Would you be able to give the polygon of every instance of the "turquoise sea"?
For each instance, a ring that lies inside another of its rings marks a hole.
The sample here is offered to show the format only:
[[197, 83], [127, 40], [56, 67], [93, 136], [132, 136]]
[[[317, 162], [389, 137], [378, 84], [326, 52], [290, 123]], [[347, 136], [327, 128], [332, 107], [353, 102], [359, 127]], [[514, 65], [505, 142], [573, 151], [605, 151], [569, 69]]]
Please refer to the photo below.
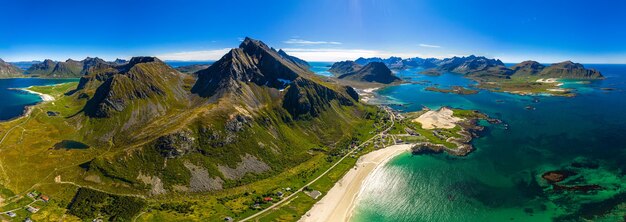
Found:
[[13, 88], [23, 88], [31, 86], [51, 85], [69, 82], [78, 81], [78, 79], [48, 79], [26, 78], [16, 78], [12, 79], [0, 79], [0, 98], [2, 98], [0, 105], [0, 121], [3, 121], [15, 118], [23, 114], [25, 107], [41, 102], [41, 98], [37, 95], [18, 90], [10, 89]]
[[[447, 94], [425, 91], [425, 86], [437, 84], [443, 87], [455, 85], [471, 86], [473, 82], [458, 75], [447, 73], [438, 77], [417, 74], [419, 69], [400, 71], [397, 75], [414, 83], [389, 87], [378, 91], [381, 97], [378, 101], [405, 112], [420, 110], [424, 106], [431, 108], [446, 106], [468, 109], [476, 109], [502, 120], [509, 125], [490, 125], [482, 137], [473, 141], [476, 150], [467, 157], [453, 157], [445, 154], [419, 155], [404, 154], [394, 158], [373, 174], [363, 187], [352, 217], [352, 221], [590, 221], [624, 221], [626, 212], [626, 65], [585, 65], [601, 71], [607, 78], [603, 80], [587, 82], [567, 81], [565, 87], [575, 88], [579, 95], [573, 98], [542, 96], [522, 96], [484, 91], [474, 95]], [[549, 170], [569, 170], [577, 174], [562, 183], [566, 185], [586, 185], [595, 184], [603, 187], [598, 191], [555, 191], [540, 176]], [[525, 106], [533, 106], [535, 110], [526, 110]], [[611, 92], [600, 88], [614, 88]]]
[[310, 70], [319, 75], [328, 76], [333, 76], [332, 73], [328, 72], [328, 69], [332, 66], [333, 62], [309, 62], [310, 67], [311, 66]]

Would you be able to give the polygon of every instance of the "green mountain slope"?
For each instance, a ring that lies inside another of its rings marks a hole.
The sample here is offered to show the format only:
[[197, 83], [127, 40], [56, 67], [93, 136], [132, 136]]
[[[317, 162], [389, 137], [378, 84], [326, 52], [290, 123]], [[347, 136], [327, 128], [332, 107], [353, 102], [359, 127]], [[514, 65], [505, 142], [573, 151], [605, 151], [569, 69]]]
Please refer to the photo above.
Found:
[[90, 71], [82, 78], [78, 87], [71, 95], [78, 101], [85, 100], [82, 112], [70, 118], [79, 123], [86, 142], [111, 144], [109, 153], [85, 163], [85, 176], [103, 181], [101, 185], [122, 184], [131, 190], [154, 195], [176, 192], [195, 192], [220, 190], [258, 180], [281, 172], [304, 162], [311, 156], [310, 150], [315, 148], [338, 149], [341, 141], [349, 140], [358, 126], [364, 123], [366, 107], [358, 103], [358, 96], [352, 88], [324, 82], [308, 71], [281, 56], [262, 42], [247, 38], [239, 47], [234, 49], [208, 68], [198, 72], [198, 81], [191, 87], [190, 76], [181, 74], [154, 58], [134, 58], [126, 65]]

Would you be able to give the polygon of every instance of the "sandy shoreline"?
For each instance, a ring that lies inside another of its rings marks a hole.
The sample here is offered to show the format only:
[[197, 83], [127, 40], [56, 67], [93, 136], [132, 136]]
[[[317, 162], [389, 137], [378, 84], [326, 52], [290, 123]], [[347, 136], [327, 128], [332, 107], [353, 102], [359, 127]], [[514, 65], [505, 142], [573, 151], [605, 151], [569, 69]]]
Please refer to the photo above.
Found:
[[356, 166], [347, 173], [330, 189], [328, 193], [309, 210], [300, 220], [301, 222], [318, 221], [348, 221], [352, 214], [356, 199], [361, 191], [363, 183], [368, 178], [370, 174], [383, 165], [392, 158], [400, 154], [410, 151], [412, 144], [402, 144], [400, 145], [395, 145], [374, 151], [363, 156], [357, 161]]
[[28, 88], [18, 88], [15, 90], [21, 90], [29, 93], [38, 95], [44, 102], [50, 101], [54, 101], [56, 99], [52, 96], [47, 94], [40, 93], [40, 92], [33, 91], [29, 89], [31, 87], [26, 87]]

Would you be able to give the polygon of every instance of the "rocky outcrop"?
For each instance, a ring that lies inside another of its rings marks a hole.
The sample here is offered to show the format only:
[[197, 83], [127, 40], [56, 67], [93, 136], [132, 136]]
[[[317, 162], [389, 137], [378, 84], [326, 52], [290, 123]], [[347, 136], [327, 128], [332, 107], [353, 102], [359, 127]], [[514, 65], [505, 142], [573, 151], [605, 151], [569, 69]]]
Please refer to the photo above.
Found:
[[195, 150], [195, 139], [191, 132], [185, 130], [179, 132], [159, 137], [155, 142], [154, 147], [163, 157], [168, 158], [175, 158], [180, 157]]
[[1, 59], [0, 60], [0, 78], [6, 78], [23, 77], [23, 70], [12, 64], [6, 62]]
[[342, 75], [337, 78], [355, 81], [372, 82], [380, 83], [384, 84], [388, 84], [401, 81], [401, 79], [395, 76], [391, 71], [384, 63], [380, 62], [371, 62], [364, 67], [355, 72], [347, 73]]

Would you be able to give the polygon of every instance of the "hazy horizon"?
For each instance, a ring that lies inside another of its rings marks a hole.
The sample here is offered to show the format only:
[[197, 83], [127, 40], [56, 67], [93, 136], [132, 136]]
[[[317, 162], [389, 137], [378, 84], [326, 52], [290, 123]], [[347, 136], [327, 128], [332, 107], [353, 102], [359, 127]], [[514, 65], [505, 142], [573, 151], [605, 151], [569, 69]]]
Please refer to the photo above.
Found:
[[288, 1], [187, 1], [183, 4], [173, 4], [167, 1], [109, 1], [105, 4], [76, 1], [54, 2], [25, 0], [4, 3], [5, 12], [0, 17], [6, 22], [3, 28], [11, 35], [0, 35], [0, 58], [11, 62], [50, 59], [63, 61], [69, 58], [78, 60], [90, 56], [109, 60], [144, 55], [179, 61], [217, 60], [231, 48], [235, 48], [246, 35], [261, 40], [274, 47], [283, 49], [290, 54], [308, 61], [330, 61], [353, 60], [359, 57], [401, 57], [442, 58], [474, 54], [513, 63], [529, 60], [551, 63], [569, 60], [580, 63], [626, 64], [626, 29], [620, 29], [626, 21], [626, 16], [623, 12], [626, 2], [592, 3], [580, 0], [564, 2], [524, 1], [502, 3], [494, 0], [481, 0], [477, 2], [424, 0], [418, 1], [357, 0], [338, 1], [328, 0], [300, 2]]

